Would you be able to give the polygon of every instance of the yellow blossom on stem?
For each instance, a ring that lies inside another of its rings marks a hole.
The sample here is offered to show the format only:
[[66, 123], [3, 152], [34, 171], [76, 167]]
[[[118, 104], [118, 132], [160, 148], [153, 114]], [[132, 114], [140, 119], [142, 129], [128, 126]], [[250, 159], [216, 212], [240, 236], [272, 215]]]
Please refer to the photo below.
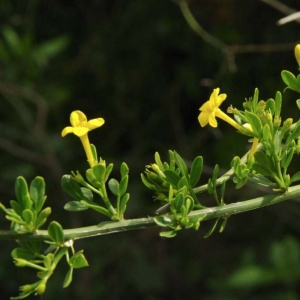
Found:
[[87, 121], [87, 119], [84, 113], [78, 110], [71, 112], [70, 118], [70, 122], [72, 126], [68, 126], [63, 129], [61, 133], [62, 137], [70, 133], [72, 133], [79, 137], [82, 143], [87, 156], [88, 161], [91, 167], [95, 166], [94, 158], [91, 149], [91, 147], [88, 136], [88, 132], [92, 130], [102, 126], [105, 122], [103, 118], [92, 119], [92, 120]]
[[300, 68], [300, 44], [297, 44], [295, 48], [295, 54], [296, 60]]
[[226, 98], [228, 96], [225, 94], [219, 94], [220, 89], [216, 88], [211, 95], [209, 100], [202, 105], [199, 110], [201, 111], [198, 118], [199, 122], [202, 127], [206, 126], [208, 124], [213, 127], [216, 128], [218, 124], [216, 118], [217, 117], [223, 120], [228, 123], [239, 131], [241, 132], [245, 132], [245, 129], [221, 110], [219, 107]]

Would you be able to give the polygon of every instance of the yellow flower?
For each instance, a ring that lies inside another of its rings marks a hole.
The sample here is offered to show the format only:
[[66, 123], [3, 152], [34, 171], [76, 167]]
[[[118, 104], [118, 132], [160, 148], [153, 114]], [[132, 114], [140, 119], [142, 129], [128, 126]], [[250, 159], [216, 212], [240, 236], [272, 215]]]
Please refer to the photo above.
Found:
[[295, 54], [296, 60], [300, 68], [300, 44], [297, 44], [295, 48]]
[[218, 124], [216, 118], [217, 117], [224, 120], [225, 121], [234, 127], [238, 130], [245, 133], [245, 129], [231, 118], [218, 108], [226, 98], [228, 96], [225, 94], [219, 94], [220, 89], [216, 88], [211, 95], [209, 100], [203, 104], [200, 108], [201, 113], [200, 113], [198, 118], [199, 122], [202, 127], [206, 126], [208, 124], [213, 127], [216, 128]]
[[68, 126], [63, 129], [61, 133], [62, 137], [70, 133], [72, 133], [79, 137], [82, 143], [87, 156], [88, 161], [91, 167], [95, 164], [93, 155], [91, 149], [90, 143], [88, 137], [88, 132], [96, 128], [101, 127], [104, 123], [105, 122], [103, 118], [92, 119], [92, 120], [87, 121], [85, 114], [78, 110], [77, 111], [73, 111], [70, 116], [70, 122], [72, 126]]

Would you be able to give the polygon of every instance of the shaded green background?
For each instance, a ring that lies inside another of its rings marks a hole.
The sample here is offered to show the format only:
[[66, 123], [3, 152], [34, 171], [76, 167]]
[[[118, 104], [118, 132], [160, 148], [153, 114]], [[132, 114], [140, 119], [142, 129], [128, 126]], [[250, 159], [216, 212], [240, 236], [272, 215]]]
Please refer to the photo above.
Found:
[[[78, 109], [84, 111], [89, 118], [103, 117], [107, 124], [90, 134], [91, 141], [97, 146], [99, 155], [107, 161], [115, 164], [115, 177], [121, 161], [126, 161], [130, 168], [130, 180], [129, 191], [131, 195], [126, 217], [131, 218], [152, 215], [159, 204], [152, 201], [152, 194], [141, 184], [140, 175], [146, 165], [154, 161], [154, 152], [158, 150], [165, 159], [169, 148], [176, 150], [189, 162], [197, 155], [204, 156], [205, 170], [201, 183], [205, 183], [216, 163], [225, 171], [234, 155], [243, 155], [249, 147], [247, 140], [221, 121], [218, 129], [200, 128], [197, 118], [201, 104], [207, 100], [213, 88], [220, 87], [228, 96], [223, 108], [231, 104], [240, 108], [244, 99], [252, 96], [255, 86], [260, 89], [260, 100], [274, 97], [276, 90], [283, 91], [284, 87], [280, 77], [281, 70], [297, 71], [292, 46], [288, 51], [238, 54], [234, 57], [236, 72], [230, 69], [224, 53], [206, 43], [191, 30], [174, 2], [165, 0], [14, 1], [2, 0], [0, 8], [0, 167], [0, 201], [7, 205], [9, 200], [14, 198], [13, 187], [16, 176], [23, 175], [30, 181], [37, 175], [44, 176], [47, 184], [48, 204], [55, 209], [51, 219], [56, 219], [66, 228], [96, 224], [104, 219], [94, 212], [72, 213], [64, 212], [63, 205], [70, 199], [60, 190], [60, 177], [72, 170], [84, 170], [86, 162], [79, 140], [72, 135], [62, 139], [60, 135], [62, 128], [68, 125], [70, 112]], [[84, 249], [91, 267], [75, 272], [74, 283], [66, 290], [61, 289], [61, 283], [67, 268], [62, 265], [50, 283], [43, 299], [189, 299], [298, 299], [300, 278], [299, 221], [300, 210], [297, 201], [291, 201], [230, 218], [224, 233], [215, 233], [208, 239], [203, 238], [214, 222], [203, 223], [199, 231], [183, 231], [173, 240], [160, 239], [158, 229], [148, 229], [83, 240], [75, 243], [75, 249]], [[191, 10], [204, 28], [227, 44], [236, 45], [299, 42], [299, 24], [293, 23], [278, 28], [275, 23], [283, 15], [260, 1], [217, 0], [207, 1], [190, 1]], [[33, 272], [15, 268], [10, 257], [15, 242], [1, 241], [0, 295], [3, 300], [17, 294], [18, 286], [36, 280]], [[237, 191], [229, 185], [225, 202], [242, 201], [268, 192], [251, 187]], [[299, 118], [295, 103], [298, 94], [286, 90], [283, 105], [283, 118], [290, 117]], [[295, 10], [300, 9], [299, 0], [283, 1]], [[9, 228], [3, 214], [0, 218], [1, 228]], [[214, 205], [212, 198], [201, 195], [204, 202]], [[290, 172], [298, 171], [298, 161]]]

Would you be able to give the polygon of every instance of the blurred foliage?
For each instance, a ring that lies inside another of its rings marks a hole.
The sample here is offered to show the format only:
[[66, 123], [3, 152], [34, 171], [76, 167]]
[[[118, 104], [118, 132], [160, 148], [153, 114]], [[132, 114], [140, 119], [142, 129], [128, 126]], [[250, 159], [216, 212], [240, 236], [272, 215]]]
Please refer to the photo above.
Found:
[[[292, 47], [290, 51], [237, 54], [234, 58], [237, 72], [231, 72], [222, 51], [207, 44], [190, 30], [175, 2], [164, 0], [92, 0], [84, 1], [2, 0], [0, 10], [0, 100], [1, 202], [5, 203], [13, 198], [13, 185], [16, 177], [21, 175], [31, 180], [38, 174], [46, 179], [46, 191], [55, 215], [64, 228], [96, 224], [101, 221], [91, 211], [74, 214], [63, 211], [63, 205], [71, 199], [60, 188], [60, 176], [86, 164], [84, 154], [76, 138], [61, 139], [60, 132], [67, 125], [70, 112], [77, 109], [84, 111], [89, 118], [103, 117], [106, 122], [102, 130], [91, 134], [90, 139], [101, 151], [98, 155], [117, 164], [124, 160], [130, 167], [129, 191], [132, 199], [128, 209], [128, 217], [152, 215], [157, 207], [140, 181], [140, 174], [146, 165], [152, 162], [155, 150], [167, 155], [167, 149], [175, 149], [191, 162], [196, 155], [204, 156], [204, 172], [209, 177], [212, 171], [211, 166], [218, 163], [225, 171], [234, 155], [242, 155], [248, 149], [245, 137], [233, 134], [225, 123], [214, 131], [209, 128], [200, 129], [197, 119], [199, 106], [209, 97], [213, 87], [220, 87], [228, 96], [227, 105], [240, 106], [245, 98], [251, 96], [255, 87], [259, 88], [262, 99], [273, 97], [275, 89], [283, 91], [284, 85], [280, 78], [280, 70], [296, 70]], [[62, 270], [61, 278], [51, 279], [45, 299], [99, 299], [144, 299], [148, 300], [159, 299], [298, 299], [299, 273], [293, 265], [299, 264], [299, 242], [292, 236], [300, 236], [299, 211], [297, 200], [231, 218], [224, 233], [203, 239], [211, 224], [203, 225], [201, 232], [184, 232], [171, 241], [157, 238], [157, 229], [151, 229], [78, 241], [78, 248], [83, 248], [91, 266], [74, 275], [74, 282], [70, 288], [62, 290], [59, 284], [67, 270]], [[283, 15], [260, 1], [216, 0], [210, 1], [192, 0], [189, 7], [203, 27], [227, 44], [243, 45], [248, 44], [299, 42], [299, 24], [294, 22], [278, 28], [275, 23]], [[15, 293], [20, 282], [27, 282], [27, 272], [11, 275], [10, 242], [1, 242], [1, 298], [6, 299]], [[283, 93], [283, 110], [287, 117], [298, 119], [292, 90]], [[248, 188], [242, 196], [233, 189], [227, 195], [227, 202], [240, 201], [263, 192]], [[285, 4], [299, 11], [299, 0], [286, 0]], [[6, 227], [3, 214], [0, 219], [1, 228]]]

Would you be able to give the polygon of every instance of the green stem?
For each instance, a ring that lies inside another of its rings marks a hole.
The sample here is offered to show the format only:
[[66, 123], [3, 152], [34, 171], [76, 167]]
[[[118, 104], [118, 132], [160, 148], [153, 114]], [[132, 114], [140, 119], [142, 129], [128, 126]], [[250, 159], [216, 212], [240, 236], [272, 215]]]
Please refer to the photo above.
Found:
[[[300, 196], [300, 185], [290, 187], [286, 193], [278, 193], [226, 205], [198, 210], [192, 212], [187, 216], [192, 220], [196, 220], [205, 214], [203, 221], [215, 218], [228, 217], [231, 215], [241, 213], [271, 205]], [[144, 218], [134, 219], [128, 220], [103, 222], [98, 225], [64, 230], [64, 234], [65, 240], [73, 240], [95, 236], [108, 234], [152, 227], [157, 227], [153, 217], [148, 217]], [[40, 230], [34, 234], [22, 234], [11, 231], [0, 231], [0, 239], [23, 240], [51, 240], [46, 230]]]

